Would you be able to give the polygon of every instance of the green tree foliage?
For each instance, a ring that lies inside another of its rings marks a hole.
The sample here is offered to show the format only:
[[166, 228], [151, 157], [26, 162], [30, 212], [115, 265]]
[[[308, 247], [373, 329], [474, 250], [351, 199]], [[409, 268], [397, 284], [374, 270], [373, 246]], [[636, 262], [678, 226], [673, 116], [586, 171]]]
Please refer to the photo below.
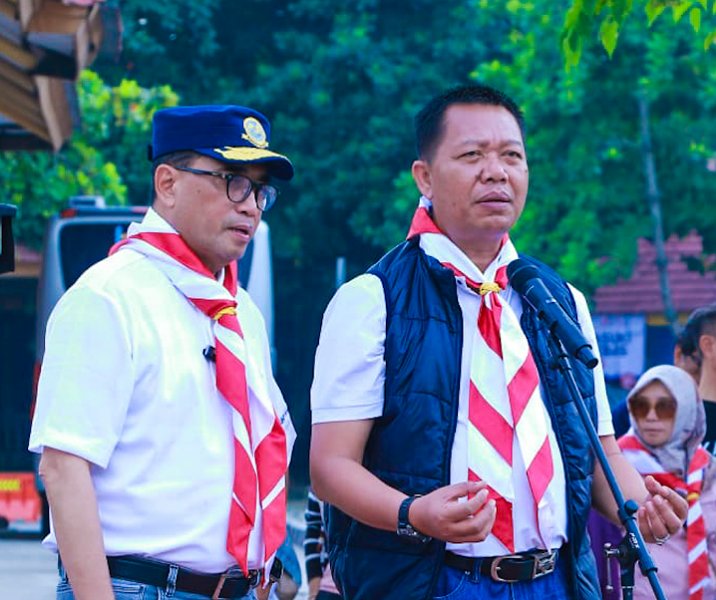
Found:
[[72, 139], [70, 150], [78, 144], [87, 144], [99, 152], [104, 160], [114, 165], [126, 190], [126, 195], [120, 199], [130, 204], [149, 204], [151, 188], [148, 167], [147, 148], [150, 138], [152, 116], [157, 109], [177, 105], [180, 97], [167, 85], [156, 85], [152, 87], [141, 87], [137, 81], [124, 79], [114, 86], [105, 83], [95, 72], [85, 71], [80, 79], [78, 87], [82, 117], [82, 128]]
[[[588, 290], [628, 272], [638, 236], [651, 237], [652, 226], [645, 197], [644, 153], [639, 130], [638, 97], [643, 94], [651, 106], [651, 126], [667, 233], [683, 233], [696, 227], [705, 235], [711, 248], [716, 242], [705, 223], [713, 223], [715, 214], [707, 205], [716, 183], [713, 173], [707, 169], [707, 157], [713, 154], [712, 91], [708, 67], [709, 57], [696, 45], [689, 30], [673, 30], [668, 22], [656, 22], [650, 32], [631, 21], [622, 27], [622, 50], [610, 60], [594, 48], [583, 57], [579, 70], [568, 71], [566, 87], [552, 85], [554, 102], [547, 98], [528, 100], [529, 120], [534, 130], [528, 141], [533, 155], [532, 201], [518, 231], [525, 236], [524, 243]], [[677, 163], [682, 170], [674, 177]], [[541, 89], [538, 82], [530, 89]]]
[[688, 21], [688, 25], [700, 41], [704, 50], [708, 50], [713, 44], [716, 37], [716, 2], [712, 0], [572, 0], [564, 22], [561, 38], [568, 66], [575, 66], [579, 62], [584, 41], [593, 37], [595, 32], [610, 57], [616, 49], [620, 33], [630, 17], [636, 12], [643, 12], [645, 25], [651, 26], [659, 17], [668, 18], [670, 14], [673, 24], [680, 24]]
[[100, 59], [94, 66], [109, 81], [118, 82], [123, 79], [134, 80], [142, 87], [150, 88], [159, 83], [181, 89], [186, 101], [211, 92], [210, 79], [204, 76], [211, 70], [211, 60], [222, 51], [217, 44], [214, 20], [219, 12], [222, 2], [198, 2], [194, 0], [155, 0], [148, 2], [141, 0], [121, 0], [121, 7], [123, 30], [123, 48], [118, 61], [110, 57]]
[[[178, 64], [153, 62], [149, 45], [134, 44], [134, 75], [140, 83], [170, 82], [186, 101], [247, 103], [268, 113], [275, 127], [272, 146], [290, 155], [296, 166], [296, 179], [284, 189], [276, 210], [266, 215], [273, 232], [277, 288], [277, 337], [280, 381], [291, 402], [305, 402], [312, 371], [312, 355], [323, 309], [333, 290], [335, 257], [347, 256], [349, 277], [363, 270], [388, 247], [404, 238], [418, 196], [408, 170], [414, 158], [412, 116], [429, 97], [450, 85], [480, 80], [504, 89], [523, 105], [527, 117], [531, 188], [526, 210], [513, 236], [520, 249], [543, 259], [588, 292], [629, 272], [634, 256], [637, 237], [650, 234], [636, 96], [647, 94], [667, 232], [683, 233], [696, 226], [705, 237], [707, 248], [716, 249], [716, 214], [707, 205], [716, 185], [716, 176], [705, 167], [714, 150], [714, 76], [700, 42], [684, 19], [675, 28], [668, 18], [656, 18], [649, 30], [627, 15], [646, 6], [642, 2], [542, 0], [451, 0], [439, 4], [428, 0], [247, 0], [241, 3], [225, 0], [214, 9], [212, 46], [199, 46], [183, 24], [175, 25], [175, 40], [162, 42]], [[562, 41], [565, 13], [571, 8], [568, 19], [593, 11], [593, 28], [609, 13], [618, 24], [620, 50], [610, 60], [595, 37], [582, 36], [583, 55], [578, 67], [565, 71]], [[145, 3], [129, 0], [125, 23], [146, 9]], [[159, 40], [167, 24], [156, 23], [147, 29]]]
[[[284, 188], [277, 208], [266, 216], [272, 230], [275, 266], [279, 382], [295, 410], [298, 428], [306, 432], [308, 390], [321, 315], [333, 291], [335, 258], [346, 256], [349, 277], [363, 270], [386, 249], [404, 238], [418, 196], [409, 172], [414, 156], [412, 118], [429, 97], [451, 85], [473, 81], [491, 83], [513, 96], [525, 108], [531, 184], [526, 210], [512, 237], [521, 251], [538, 256], [586, 291], [630, 272], [638, 237], [650, 235], [637, 97], [647, 97], [667, 235], [696, 229], [704, 236], [707, 251], [716, 251], [716, 214], [709, 201], [716, 191], [716, 173], [706, 168], [716, 154], [716, 75], [685, 14], [676, 27], [662, 15], [648, 28], [628, 15], [645, 7], [644, 2], [535, 0], [249, 0], [208, 3], [125, 0], [126, 51], [121, 64], [97, 66], [106, 83], [89, 93], [83, 117], [97, 132], [82, 131], [80, 138], [97, 151], [98, 166], [111, 162], [117, 177], [107, 184], [93, 169], [88, 178], [97, 191], [112, 198], [112, 185], [129, 188], [116, 198], [145, 199], [147, 165], [144, 159], [150, 111], [177, 98], [156, 84], [170, 84], [186, 103], [243, 103], [263, 110], [273, 122], [272, 147], [290, 155], [296, 167], [296, 179]], [[579, 37], [581, 60], [575, 68], [564, 70], [563, 33], [567, 9], [571, 20], [593, 15], [589, 25], [607, 37], [613, 26], [600, 24], [609, 13], [618, 25], [619, 49], [610, 60], [595, 35]], [[68, 159], [77, 151], [73, 146], [56, 158], [44, 157], [50, 165], [67, 164], [65, 178], [77, 177], [89, 160]], [[19, 186], [53, 187], [65, 180], [52, 171], [43, 184], [24, 177]], [[113, 99], [121, 87], [140, 92], [133, 100]], [[57, 192], [58, 202], [84, 188], [73, 182], [73, 189]], [[701, 15], [700, 32], [707, 30], [706, 12]], [[120, 83], [128, 73], [138, 84]], [[36, 179], [41, 168], [28, 169]]]
[[69, 196], [83, 194], [104, 196], [108, 204], [146, 203], [149, 187], [149, 177], [147, 173], [146, 147], [153, 111], [159, 108], [177, 104], [178, 96], [167, 86], [145, 89], [138, 86], [136, 82], [124, 80], [114, 87], [106, 85], [97, 74], [85, 70], [78, 81], [78, 93], [82, 117], [82, 125], [62, 151], [55, 155], [42, 152], [7, 152], [0, 154], [0, 186], [3, 190], [4, 199], [18, 206], [17, 235], [19, 241], [33, 247], [39, 247], [47, 218], [66, 206]]
[[459, 2], [336, 2], [301, 0], [288, 4], [291, 27], [273, 32], [275, 51], [271, 64], [259, 61], [255, 75], [240, 92], [240, 100], [262, 107], [274, 117], [280, 147], [290, 149], [298, 174], [279, 211], [269, 216], [277, 237], [277, 252], [299, 269], [323, 265], [325, 290], [332, 282], [331, 260], [338, 255], [347, 256], [353, 272], [362, 270], [378, 252], [402, 239], [418, 196], [407, 172], [414, 156], [411, 118], [427, 97], [454, 83], [480, 80], [505, 89], [523, 105], [528, 118], [528, 146], [533, 181], [527, 210], [515, 233], [522, 249], [539, 255], [588, 291], [627, 272], [634, 254], [635, 237], [651, 232], [646, 204], [636, 94], [646, 93], [652, 105], [653, 129], [660, 171], [676, 161], [688, 168], [683, 177], [666, 177], [662, 183], [668, 232], [683, 232], [705, 217], [695, 220], [691, 208], [697, 202], [704, 208], [715, 178], [704, 166], [711, 151], [713, 79], [705, 56], [686, 29], [674, 31], [667, 22], [657, 22], [649, 32], [630, 22], [621, 29], [625, 51], [611, 61], [602, 53], [592, 51], [578, 68], [565, 73], [558, 43], [564, 8], [547, 1]]

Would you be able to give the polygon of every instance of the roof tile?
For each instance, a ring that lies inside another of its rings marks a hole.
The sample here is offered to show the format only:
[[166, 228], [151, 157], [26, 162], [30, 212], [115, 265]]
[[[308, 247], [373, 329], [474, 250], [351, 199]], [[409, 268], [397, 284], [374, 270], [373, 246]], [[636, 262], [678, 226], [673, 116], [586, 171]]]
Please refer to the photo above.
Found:
[[[638, 256], [632, 275], [628, 280], [619, 280], [615, 284], [599, 287], [595, 293], [596, 313], [606, 314], [663, 313], [664, 309], [656, 263], [656, 249], [650, 241], [640, 237], [638, 241]], [[704, 274], [689, 270], [684, 258], [691, 257], [701, 259], [703, 254], [703, 245], [701, 236], [697, 232], [693, 231], [681, 239], [673, 235], [664, 243], [668, 261], [667, 270], [673, 303], [676, 312], [687, 312], [705, 304], [716, 301], [716, 272], [708, 271]]]

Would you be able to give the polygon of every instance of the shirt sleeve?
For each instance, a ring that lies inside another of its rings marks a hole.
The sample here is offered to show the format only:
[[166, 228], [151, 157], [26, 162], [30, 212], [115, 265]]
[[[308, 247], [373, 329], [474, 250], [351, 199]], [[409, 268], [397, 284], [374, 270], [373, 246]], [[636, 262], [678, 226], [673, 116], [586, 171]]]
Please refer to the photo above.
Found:
[[595, 393], [598, 415], [597, 434], [602, 437], [615, 434], [605, 383], [602, 363], [595, 332], [589, 309], [584, 295], [578, 290], [570, 285], [569, 287], [575, 301], [579, 325], [587, 341], [591, 345], [595, 356], [599, 361], [597, 365], [593, 370]]
[[44, 447], [50, 447], [76, 455], [101, 467], [106, 467], [123, 428], [132, 393], [135, 377], [130, 337], [119, 308], [107, 293], [82, 285], [72, 288], [60, 299], [48, 322], [44, 355], [38, 387], [37, 403], [31, 431], [29, 450], [40, 453]]
[[316, 353], [311, 397], [312, 423], [359, 420], [377, 418], [383, 413], [385, 365], [384, 359], [386, 308], [382, 283], [375, 275], [364, 274], [342, 286], [331, 301], [324, 314], [319, 343]]
[[322, 576], [321, 552], [322, 548], [323, 531], [320, 502], [309, 487], [305, 518], [306, 527], [303, 545], [304, 546], [305, 564], [307, 579], [311, 579]]

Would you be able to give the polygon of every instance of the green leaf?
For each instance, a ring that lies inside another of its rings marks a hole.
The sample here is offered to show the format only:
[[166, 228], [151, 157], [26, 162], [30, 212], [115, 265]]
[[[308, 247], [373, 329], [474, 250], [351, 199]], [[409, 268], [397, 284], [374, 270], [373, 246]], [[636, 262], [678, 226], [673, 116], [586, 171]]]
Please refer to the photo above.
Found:
[[581, 57], [582, 47], [581, 39], [577, 36], [565, 36], [562, 41], [562, 49], [565, 60], [565, 70], [569, 71], [572, 68], [578, 65]]
[[599, 32], [599, 37], [610, 58], [611, 58], [616, 47], [619, 33], [619, 25], [613, 18], [609, 17], [602, 21]]
[[699, 31], [701, 23], [701, 8], [695, 7], [691, 9], [689, 15], [689, 19], [692, 26], [695, 32]]
[[711, 31], [711, 32], [707, 34], [704, 40], [704, 46], [703, 46], [705, 51], [709, 49], [716, 39], [716, 31]]
[[573, 30], [576, 26], [582, 14], [583, 8], [583, 4], [582, 0], [575, 0], [565, 15], [564, 30], [569, 31]]
[[687, 0], [680, 0], [672, 4], [672, 13], [674, 22], [678, 22], [689, 9], [692, 5], [692, 2]]
[[656, 19], [666, 8], [666, 6], [663, 0], [649, 0], [645, 8], [646, 13], [648, 21], [648, 25], [651, 26]]

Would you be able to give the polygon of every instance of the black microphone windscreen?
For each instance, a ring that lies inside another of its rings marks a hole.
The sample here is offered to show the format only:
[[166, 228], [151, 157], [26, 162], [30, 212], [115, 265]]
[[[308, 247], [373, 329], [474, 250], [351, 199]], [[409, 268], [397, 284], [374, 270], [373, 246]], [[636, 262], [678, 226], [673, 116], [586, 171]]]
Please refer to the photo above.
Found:
[[535, 278], [539, 278], [539, 270], [534, 264], [530, 263], [523, 259], [517, 259], [508, 264], [507, 269], [507, 274], [510, 284], [514, 290], [521, 294], [522, 294], [528, 281]]

